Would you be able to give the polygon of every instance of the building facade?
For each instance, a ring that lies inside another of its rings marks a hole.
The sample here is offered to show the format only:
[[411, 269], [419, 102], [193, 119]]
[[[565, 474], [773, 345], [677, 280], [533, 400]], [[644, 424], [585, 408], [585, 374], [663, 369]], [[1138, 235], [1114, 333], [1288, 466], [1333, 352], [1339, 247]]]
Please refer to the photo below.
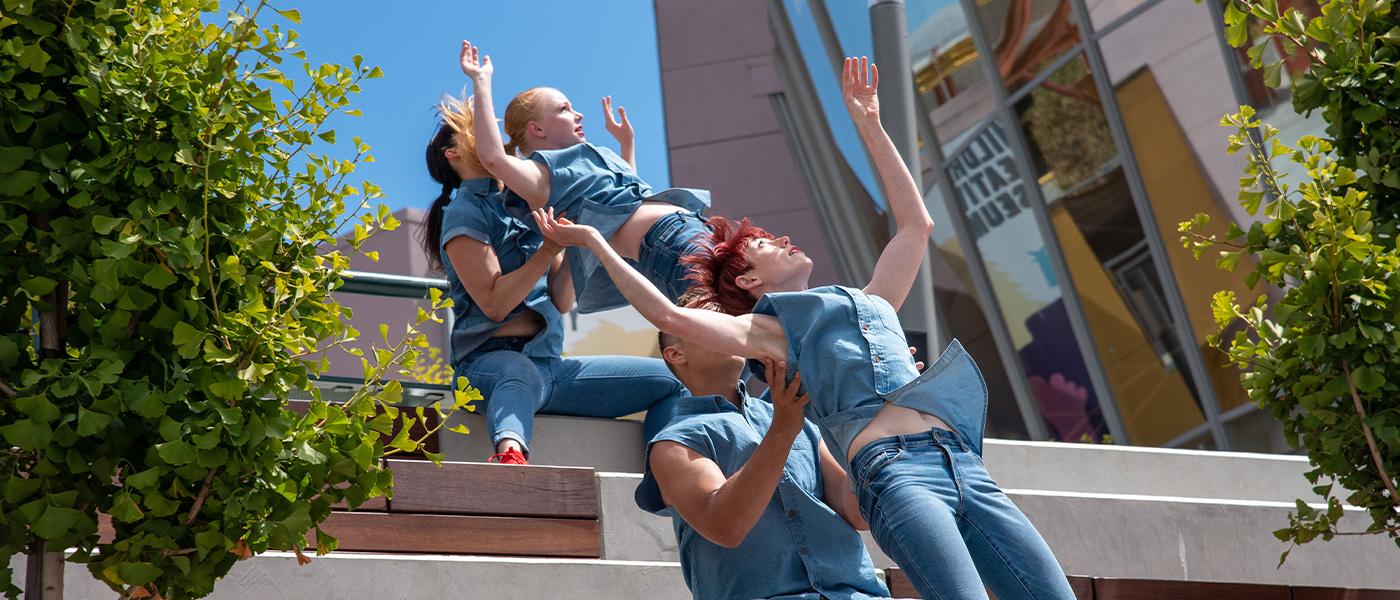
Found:
[[[937, 223], [930, 255], [938, 340], [960, 339], [982, 366], [992, 396], [987, 432], [990, 437], [1273, 452], [1288, 451], [1278, 424], [1248, 401], [1236, 370], [1205, 338], [1216, 331], [1209, 306], [1212, 293], [1227, 289], [1246, 299], [1264, 293], [1241, 283], [1248, 264], [1231, 274], [1181, 247], [1177, 224], [1199, 213], [1247, 227], [1252, 218], [1234, 200], [1245, 160], [1226, 154], [1228, 130], [1219, 126], [1221, 116], [1250, 103], [1282, 128], [1287, 142], [1321, 127], [1296, 117], [1287, 105], [1288, 82], [1271, 89], [1222, 38], [1220, 4], [1169, 0], [905, 0], [910, 72], [881, 75], [913, 78], [925, 202]], [[672, 185], [712, 189], [715, 215], [748, 216], [771, 231], [792, 236], [816, 261], [812, 284], [863, 284], [888, 234], [879, 180], [840, 99], [839, 73], [843, 56], [873, 56], [868, 3], [851, 0], [655, 0]]]

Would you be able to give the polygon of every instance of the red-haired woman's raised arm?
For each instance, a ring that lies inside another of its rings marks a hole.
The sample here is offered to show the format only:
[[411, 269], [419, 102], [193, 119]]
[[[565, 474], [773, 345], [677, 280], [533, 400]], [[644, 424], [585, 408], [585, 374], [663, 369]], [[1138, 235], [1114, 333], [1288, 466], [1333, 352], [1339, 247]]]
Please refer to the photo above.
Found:
[[593, 227], [573, 223], [563, 218], [555, 218], [552, 209], [534, 211], [534, 216], [545, 238], [562, 246], [583, 246], [595, 253], [622, 294], [642, 316], [662, 331], [701, 345], [713, 351], [749, 358], [787, 360], [787, 341], [778, 320], [773, 316], [748, 314], [733, 316], [705, 309], [676, 307], [649, 281], [623, 260]]
[[843, 75], [843, 96], [847, 107], [879, 171], [896, 225], [896, 233], [882, 252], [865, 292], [883, 298], [898, 310], [909, 293], [926, 252], [933, 221], [925, 206], [918, 186], [880, 122], [877, 96], [878, 70], [865, 59], [846, 58]]

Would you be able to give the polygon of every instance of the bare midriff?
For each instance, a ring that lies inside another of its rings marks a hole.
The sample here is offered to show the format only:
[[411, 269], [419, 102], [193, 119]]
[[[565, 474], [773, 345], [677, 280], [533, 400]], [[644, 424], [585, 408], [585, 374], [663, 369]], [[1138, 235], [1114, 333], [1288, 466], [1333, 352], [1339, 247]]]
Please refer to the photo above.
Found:
[[947, 424], [937, 417], [918, 410], [886, 402], [879, 412], [853, 440], [848, 450], [848, 460], [853, 459], [860, 449], [871, 442], [886, 437], [924, 433], [933, 428], [952, 430]]
[[532, 338], [543, 330], [545, 326], [544, 320], [540, 314], [532, 310], [524, 310], [521, 314], [503, 324], [491, 337], [517, 337]]
[[685, 209], [670, 203], [655, 201], [643, 201], [641, 205], [618, 229], [609, 240], [609, 244], [618, 255], [627, 259], [638, 260], [640, 253], [640, 246], [642, 241], [647, 233], [657, 220], [666, 215], [677, 212], [684, 212]]

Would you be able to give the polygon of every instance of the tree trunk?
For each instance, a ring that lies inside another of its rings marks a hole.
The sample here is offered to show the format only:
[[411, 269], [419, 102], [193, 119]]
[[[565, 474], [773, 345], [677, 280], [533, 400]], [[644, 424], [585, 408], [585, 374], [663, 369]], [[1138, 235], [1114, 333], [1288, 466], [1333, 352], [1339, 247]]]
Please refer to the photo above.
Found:
[[65, 552], [45, 552], [47, 543], [41, 539], [27, 555], [27, 567], [25, 587], [25, 600], [62, 600], [65, 559]]

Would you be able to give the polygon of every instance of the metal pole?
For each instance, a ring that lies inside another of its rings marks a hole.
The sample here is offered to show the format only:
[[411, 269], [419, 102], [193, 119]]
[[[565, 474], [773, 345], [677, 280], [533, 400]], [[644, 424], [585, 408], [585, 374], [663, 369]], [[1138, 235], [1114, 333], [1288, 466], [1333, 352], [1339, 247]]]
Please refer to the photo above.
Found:
[[[909, 56], [905, 7], [903, 0], [869, 0], [874, 60], [888, 75], [881, 81], [877, 92], [881, 110], [881, 123], [917, 182], [921, 171], [919, 159], [914, 82]], [[938, 317], [933, 291], [930, 260], [926, 249], [921, 264], [910, 292], [899, 312], [901, 323], [906, 330], [921, 331], [926, 334], [926, 354], [921, 358], [928, 362], [935, 357], [933, 353], [940, 352], [947, 340], [939, 339]], [[896, 229], [891, 210], [889, 214], [891, 235]]]

